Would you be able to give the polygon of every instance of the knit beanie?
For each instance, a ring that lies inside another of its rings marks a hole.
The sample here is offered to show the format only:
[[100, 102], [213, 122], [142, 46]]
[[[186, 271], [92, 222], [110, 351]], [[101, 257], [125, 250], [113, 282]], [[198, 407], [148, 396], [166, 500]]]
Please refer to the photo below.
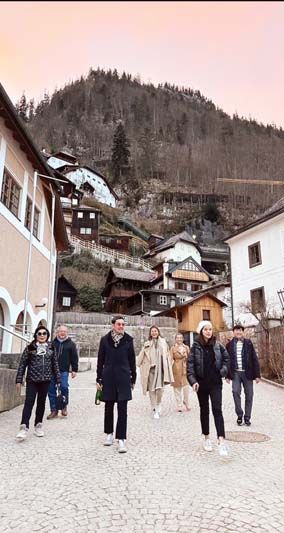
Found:
[[203, 321], [200, 321], [198, 325], [196, 330], [198, 334], [200, 334], [203, 328], [206, 326], [213, 328], [212, 323], [210, 321], [206, 320], [201, 320]]

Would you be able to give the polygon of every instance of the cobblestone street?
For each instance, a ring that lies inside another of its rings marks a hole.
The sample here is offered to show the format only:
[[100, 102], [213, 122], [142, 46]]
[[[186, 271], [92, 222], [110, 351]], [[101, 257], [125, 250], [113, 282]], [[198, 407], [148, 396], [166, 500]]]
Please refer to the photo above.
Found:
[[[150, 415], [149, 398], [142, 396], [139, 379], [134, 394], [134, 400], [129, 403], [128, 454], [118, 454], [116, 446], [103, 447], [103, 404], [95, 406], [95, 372], [80, 373], [71, 384], [69, 417], [48, 421], [44, 420], [45, 438], [37, 438], [30, 429], [26, 442], [19, 443], [14, 439], [20, 422], [21, 407], [0, 415], [0, 532], [47, 532], [59, 530], [65, 533], [108, 532], [166, 532], [205, 533], [284, 532], [284, 418], [283, 411], [284, 391], [265, 383], [255, 386], [254, 408], [251, 428], [237, 427], [230, 385], [224, 384], [224, 404], [225, 426], [227, 431], [259, 432], [268, 435], [272, 439], [262, 443], [245, 443], [229, 442], [230, 458], [221, 459], [216, 448], [215, 429], [211, 418], [211, 433], [214, 443], [214, 452], [207, 453], [201, 449], [199, 412], [196, 395], [191, 391], [191, 412], [177, 413], [172, 389], [168, 386], [165, 393], [161, 420], [153, 420]], [[45, 416], [50, 412], [47, 404]]]

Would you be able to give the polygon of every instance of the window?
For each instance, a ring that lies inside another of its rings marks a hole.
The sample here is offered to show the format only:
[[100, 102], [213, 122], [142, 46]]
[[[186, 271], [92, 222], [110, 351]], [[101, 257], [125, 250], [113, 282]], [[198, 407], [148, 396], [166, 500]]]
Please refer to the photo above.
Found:
[[80, 231], [81, 235], [91, 235], [92, 231], [92, 228], [80, 228]]
[[89, 216], [90, 219], [95, 219], [95, 213], [90, 213]]
[[187, 283], [183, 282], [175, 282], [175, 289], [186, 290], [187, 290]]
[[72, 205], [78, 205], [78, 199], [74, 198], [72, 200]]
[[4, 172], [2, 188], [1, 195], [1, 200], [6, 207], [17, 217], [18, 217], [19, 206], [20, 196], [21, 189], [6, 168], [4, 168]]
[[202, 285], [200, 284], [191, 284], [191, 289], [194, 293], [194, 291], [198, 291], [202, 289]]
[[79, 218], [83, 218], [83, 212], [78, 212], [77, 216], [78, 220]]
[[62, 306], [69, 307], [71, 306], [71, 297], [63, 297], [62, 302]]
[[166, 305], [168, 304], [168, 300], [167, 296], [163, 295], [160, 295], [159, 300], [160, 305]]
[[92, 230], [93, 229], [89, 228], [81, 227], [80, 230], [80, 234], [91, 234]]
[[250, 291], [251, 297], [251, 306], [252, 310], [254, 313], [258, 313], [264, 310], [265, 306], [265, 302], [264, 287], [259, 287], [261, 288], [257, 288]]
[[179, 300], [180, 304], [183, 304], [186, 300], [186, 298], [184, 297], [180, 297]]
[[[27, 199], [25, 217], [25, 226], [29, 231], [31, 227], [32, 206], [32, 202], [29, 197]], [[39, 230], [39, 222], [40, 212], [35, 206], [34, 214], [33, 235], [37, 238], [38, 238]]]
[[251, 245], [248, 248], [249, 260], [249, 264], [250, 268], [254, 267], [258, 265], [262, 264], [260, 242], [258, 242]]
[[201, 319], [205, 320], [209, 320], [210, 322], [210, 310], [203, 309], [205, 310], [202, 311], [203, 315], [202, 314], [203, 318]]

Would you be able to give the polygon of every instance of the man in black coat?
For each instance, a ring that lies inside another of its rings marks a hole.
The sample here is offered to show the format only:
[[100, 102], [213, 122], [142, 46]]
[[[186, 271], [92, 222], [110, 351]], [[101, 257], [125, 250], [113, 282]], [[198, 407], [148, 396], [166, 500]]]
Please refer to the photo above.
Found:
[[124, 316], [115, 316], [112, 320], [112, 329], [108, 334], [101, 338], [98, 355], [97, 368], [97, 388], [102, 391], [102, 399], [105, 403], [104, 426], [104, 431], [107, 435], [105, 445], [109, 446], [113, 444], [114, 418], [114, 404], [117, 403], [117, 408], [118, 416], [116, 428], [116, 439], [118, 439], [118, 451], [122, 453], [127, 451], [125, 444], [127, 429], [127, 407], [128, 401], [132, 399], [132, 393], [136, 380], [136, 360], [133, 343], [133, 338], [124, 331], [125, 325]]
[[72, 379], [75, 378], [78, 371], [78, 356], [77, 349], [75, 344], [68, 335], [68, 328], [64, 325], [62, 325], [57, 328], [57, 335], [53, 342], [56, 352], [58, 360], [61, 379], [61, 400], [59, 403], [59, 398], [57, 397], [56, 384], [54, 379], [51, 380], [48, 392], [51, 412], [47, 417], [47, 419], [57, 418], [59, 409], [61, 412], [62, 416], [67, 417], [67, 406], [69, 402], [69, 372], [71, 372]]
[[[235, 325], [233, 329], [234, 338], [228, 343], [226, 347], [230, 357], [230, 370], [227, 381], [232, 380], [232, 391], [235, 405], [235, 409], [237, 416], [237, 424], [242, 426], [243, 420], [243, 413], [244, 415], [244, 422], [247, 426], [251, 426], [251, 416], [253, 401], [253, 383], [254, 379], [258, 384], [260, 380], [260, 367], [258, 358], [251, 340], [244, 338], [244, 329], [242, 325]], [[243, 384], [245, 396], [245, 415], [241, 406], [241, 390]]]

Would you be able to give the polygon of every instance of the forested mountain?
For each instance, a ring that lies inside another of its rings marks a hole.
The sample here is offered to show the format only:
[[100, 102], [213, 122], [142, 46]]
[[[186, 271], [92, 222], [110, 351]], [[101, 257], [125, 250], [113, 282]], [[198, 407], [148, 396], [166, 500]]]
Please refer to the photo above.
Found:
[[[229, 202], [238, 207], [240, 195], [250, 197], [250, 214], [271, 204], [284, 194], [284, 187], [228, 184], [218, 182], [217, 178], [234, 178], [284, 180], [284, 131], [272, 125], [265, 125], [235, 115], [233, 119], [197, 91], [182, 87], [178, 88], [167, 83], [156, 87], [124, 73], [120, 77], [116, 71], [90, 70], [88, 74], [56, 91], [50, 96], [46, 94], [41, 102], [35, 107], [33, 101], [27, 102], [23, 96], [17, 106], [39, 147], [51, 151], [67, 148], [77, 155], [82, 163], [99, 167], [117, 188], [134, 191], [135, 206], [150, 187], [163, 194], [163, 204], [172, 204], [175, 197], [187, 200], [189, 192], [202, 193], [215, 193], [229, 196]], [[124, 140], [119, 140], [118, 125], [124, 136]], [[248, 212], [246, 202], [243, 203], [244, 212]]]

